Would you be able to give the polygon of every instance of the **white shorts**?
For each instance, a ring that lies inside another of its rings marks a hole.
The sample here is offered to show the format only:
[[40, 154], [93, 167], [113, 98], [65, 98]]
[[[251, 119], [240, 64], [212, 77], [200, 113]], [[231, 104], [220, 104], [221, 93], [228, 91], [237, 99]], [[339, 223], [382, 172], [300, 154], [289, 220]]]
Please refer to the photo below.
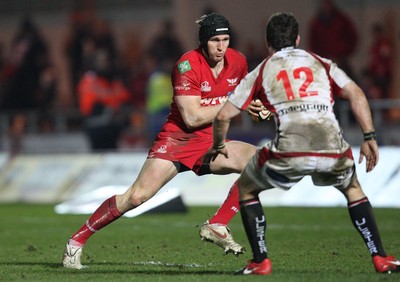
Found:
[[311, 176], [313, 183], [317, 186], [333, 186], [339, 189], [344, 189], [348, 187], [352, 181], [355, 174], [355, 166], [350, 145], [341, 153], [299, 153], [289, 152], [291, 153], [274, 152], [265, 147], [257, 151], [245, 168], [245, 171], [254, 182], [264, 190], [274, 188], [279, 188], [288, 190], [306, 176]]

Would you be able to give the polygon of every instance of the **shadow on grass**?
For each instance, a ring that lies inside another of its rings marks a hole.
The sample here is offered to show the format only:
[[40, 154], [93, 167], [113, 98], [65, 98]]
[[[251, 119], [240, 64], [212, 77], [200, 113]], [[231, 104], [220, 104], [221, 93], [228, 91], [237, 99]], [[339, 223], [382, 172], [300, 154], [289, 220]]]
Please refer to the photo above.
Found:
[[[16, 266], [27, 267], [37, 266], [45, 269], [48, 268], [53, 270], [60, 270], [72, 275], [83, 275], [88, 274], [92, 275], [105, 274], [132, 274], [155, 275], [168, 275], [172, 276], [177, 275], [233, 275], [235, 271], [220, 271], [214, 270], [194, 269], [194, 267], [189, 267], [182, 264], [159, 266], [161, 265], [146, 265], [147, 270], [137, 269], [140, 265], [133, 263], [92, 263], [84, 268], [79, 270], [77, 269], [67, 269], [63, 267], [61, 263], [31, 262], [0, 262], [0, 268]], [[208, 266], [197, 266], [196, 268], [206, 267]], [[131, 269], [126, 269], [130, 267]]]

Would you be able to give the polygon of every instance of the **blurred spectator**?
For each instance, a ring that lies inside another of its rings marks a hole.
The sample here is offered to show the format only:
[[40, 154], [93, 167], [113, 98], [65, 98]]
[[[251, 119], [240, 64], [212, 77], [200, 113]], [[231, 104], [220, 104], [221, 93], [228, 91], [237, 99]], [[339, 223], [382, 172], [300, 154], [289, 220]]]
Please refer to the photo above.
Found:
[[392, 76], [392, 70], [393, 52], [391, 42], [389, 38], [385, 32], [384, 28], [381, 24], [375, 23], [372, 27], [371, 31], [372, 37], [372, 43], [369, 49], [369, 60], [367, 69], [367, 73], [370, 78], [373, 85], [375, 87], [379, 90], [380, 94], [373, 98], [387, 98]]
[[10, 156], [14, 156], [18, 154], [22, 151], [23, 148], [22, 143], [26, 128], [26, 118], [24, 114], [20, 113], [16, 113], [10, 117], [10, 125], [8, 133], [9, 143], [9, 152]]
[[117, 52], [115, 40], [115, 36], [112, 29], [111, 23], [107, 20], [99, 18], [96, 18], [94, 22], [93, 23], [93, 28], [92, 30], [97, 49], [101, 49], [106, 51], [107, 52], [109, 57], [113, 60], [117, 59]]
[[4, 86], [6, 82], [5, 73], [5, 51], [4, 44], [1, 40], [0, 45], [0, 109], [3, 102], [2, 103], [3, 98], [4, 94], [3, 95], [4, 90]]
[[137, 64], [131, 67], [129, 74], [128, 83], [127, 83], [130, 91], [132, 94], [132, 101], [133, 105], [137, 108], [141, 108], [141, 109], [145, 108], [146, 101], [147, 89], [148, 80], [155, 66], [154, 67], [155, 60], [149, 60], [145, 55], [143, 60]]
[[148, 136], [150, 143], [155, 138], [161, 127], [165, 122], [168, 115], [170, 111], [170, 104], [172, 100], [173, 95], [173, 91], [171, 79], [171, 74], [175, 61], [171, 56], [170, 58], [164, 59], [158, 62], [158, 65], [153, 71], [149, 78], [147, 86], [147, 91], [146, 108], [149, 122], [148, 127]]
[[149, 47], [149, 51], [150, 55], [160, 62], [166, 60], [171, 60], [175, 61], [179, 59], [179, 58], [183, 52], [180, 41], [175, 33], [175, 27], [173, 22], [169, 18], [162, 23], [162, 28], [160, 32], [155, 37], [152, 41]]
[[330, 58], [335, 62], [351, 77], [355, 79], [349, 62], [349, 58], [353, 53], [356, 48], [358, 41], [358, 34], [353, 23], [348, 16], [335, 5], [333, 0], [321, 0], [319, 8], [316, 14], [311, 20], [309, 28], [309, 46], [310, 50], [324, 57]]
[[141, 148], [148, 146], [148, 142], [151, 142], [151, 134], [152, 130], [148, 127], [151, 123], [148, 115], [146, 102], [148, 102], [148, 86], [150, 77], [158, 65], [158, 61], [148, 54], [142, 54], [140, 60], [130, 66], [125, 65], [125, 80], [132, 97], [131, 96], [132, 106], [132, 110], [129, 116], [129, 123], [128, 127], [124, 132], [123, 136], [120, 142], [120, 148], [124, 149]]
[[117, 75], [114, 63], [110, 57], [110, 55], [106, 50], [100, 49], [95, 52], [95, 58], [93, 67], [85, 73], [78, 84], [77, 90], [79, 99], [79, 105], [80, 111], [85, 120], [84, 121], [85, 130], [93, 150], [117, 149], [118, 145], [118, 141], [125, 124], [124, 115], [124, 107], [130, 102], [131, 96], [129, 92]]
[[[110, 24], [107, 21], [97, 18], [94, 7], [90, 6], [89, 7], [77, 8], [72, 11], [70, 15], [70, 22], [69, 31], [66, 37], [65, 44], [65, 50], [68, 60], [70, 78], [73, 89], [75, 89], [82, 75], [89, 69], [92, 64], [97, 50], [101, 48], [106, 51], [111, 59], [115, 59], [117, 55], [114, 36], [112, 32]], [[74, 94], [74, 102], [76, 106], [78, 102], [77, 98]]]
[[44, 132], [48, 133], [53, 131], [55, 127], [54, 122], [54, 117], [52, 116], [52, 112], [55, 108], [54, 107], [55, 99], [57, 95], [57, 88], [58, 76], [55, 67], [49, 64], [41, 73], [39, 79], [39, 85], [38, 90], [36, 94], [36, 98], [38, 118], [38, 130], [44, 133]]
[[42, 111], [48, 112], [53, 108], [55, 100], [57, 84], [58, 77], [56, 69], [54, 66], [49, 64], [40, 74], [38, 91], [36, 96], [37, 108]]
[[137, 31], [133, 31], [123, 35], [124, 39], [121, 55], [121, 63], [124, 81], [132, 94], [132, 102], [135, 108], [143, 109], [145, 108], [146, 94], [146, 85], [151, 72], [155, 67], [153, 61], [150, 66], [147, 62], [147, 57], [145, 56], [144, 47], [142, 44], [142, 39], [140, 35]]
[[140, 64], [143, 58], [144, 50], [144, 46], [143, 46], [141, 33], [139, 32], [139, 28], [131, 28], [133, 29], [127, 32], [122, 35], [123, 41], [121, 50], [122, 64], [124, 64], [124, 67], [129, 68], [136, 65]]
[[[69, 18], [70, 23], [68, 32], [65, 41], [65, 49], [66, 55], [68, 62], [69, 68], [69, 72], [72, 86], [75, 87], [79, 81], [80, 78], [84, 72], [85, 67], [84, 48], [86, 41], [93, 42], [91, 35], [90, 28], [90, 24], [93, 19], [94, 15], [85, 10], [75, 9], [77, 10], [72, 11]], [[94, 43], [93, 46], [93, 53], [94, 51]], [[86, 45], [86, 50], [88, 47]]]
[[50, 62], [47, 43], [45, 42], [36, 25], [28, 15], [22, 21], [19, 26], [16, 34], [11, 43], [10, 55], [6, 59], [2, 72], [3, 85], [4, 89], [2, 103], [2, 108], [7, 110], [36, 109], [42, 102], [38, 96], [40, 92], [40, 80], [43, 73], [49, 66]]
[[382, 89], [379, 88], [375, 82], [375, 80], [368, 68], [367, 68], [362, 71], [361, 76], [360, 87], [364, 90], [365, 94], [368, 99], [379, 99], [383, 98], [384, 93], [383, 95]]

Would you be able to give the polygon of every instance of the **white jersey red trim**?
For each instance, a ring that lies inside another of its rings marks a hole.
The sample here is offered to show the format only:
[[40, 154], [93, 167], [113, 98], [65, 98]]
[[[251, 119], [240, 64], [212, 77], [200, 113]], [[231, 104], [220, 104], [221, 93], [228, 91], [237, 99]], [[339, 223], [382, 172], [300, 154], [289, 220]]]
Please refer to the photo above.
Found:
[[288, 152], [310, 152], [341, 153], [349, 147], [343, 139], [341, 131], [333, 110], [334, 96], [341, 95], [341, 88], [352, 80], [330, 60], [318, 56], [301, 49], [288, 48], [275, 53], [260, 64], [244, 78], [229, 98], [229, 101], [237, 107], [243, 110], [248, 106], [253, 99], [260, 99], [268, 109], [273, 112], [276, 124], [276, 136], [274, 140], [274, 150]]

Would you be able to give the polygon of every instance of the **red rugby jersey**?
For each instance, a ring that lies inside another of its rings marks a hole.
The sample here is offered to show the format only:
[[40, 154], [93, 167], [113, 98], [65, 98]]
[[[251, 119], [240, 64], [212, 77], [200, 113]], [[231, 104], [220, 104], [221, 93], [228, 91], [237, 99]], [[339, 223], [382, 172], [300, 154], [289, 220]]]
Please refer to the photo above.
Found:
[[[174, 97], [181, 95], [196, 95], [201, 96], [201, 102], [202, 106], [214, 106], [225, 102], [229, 94], [233, 91], [240, 81], [247, 73], [247, 62], [243, 54], [233, 49], [228, 48], [225, 57], [224, 68], [217, 78], [214, 77], [210, 67], [201, 52], [200, 48], [188, 52], [181, 57], [176, 64], [172, 72], [172, 81], [174, 93]], [[191, 131], [185, 125], [174, 99], [171, 105], [171, 111], [168, 117], [167, 123], [173, 123], [178, 126], [181, 130], [187, 132]], [[212, 134], [212, 122], [206, 126], [196, 129], [206, 134]]]
[[182, 56], [175, 65], [172, 74], [172, 79], [174, 94], [173, 100], [171, 104], [171, 111], [165, 123], [156, 138], [149, 151], [148, 158], [159, 158], [179, 162], [197, 173], [202, 164], [202, 157], [207, 150], [212, 146], [212, 123], [193, 129], [188, 129], [185, 124], [174, 100], [175, 97], [181, 95], [197, 95], [201, 97], [201, 102], [202, 106], [215, 106], [226, 101], [229, 93], [233, 91], [240, 81], [247, 73], [247, 62], [244, 56], [239, 52], [233, 49], [228, 48], [225, 57], [224, 67], [217, 79], [213, 75], [211, 69], [206, 60], [202, 54], [200, 49], [190, 51]]

